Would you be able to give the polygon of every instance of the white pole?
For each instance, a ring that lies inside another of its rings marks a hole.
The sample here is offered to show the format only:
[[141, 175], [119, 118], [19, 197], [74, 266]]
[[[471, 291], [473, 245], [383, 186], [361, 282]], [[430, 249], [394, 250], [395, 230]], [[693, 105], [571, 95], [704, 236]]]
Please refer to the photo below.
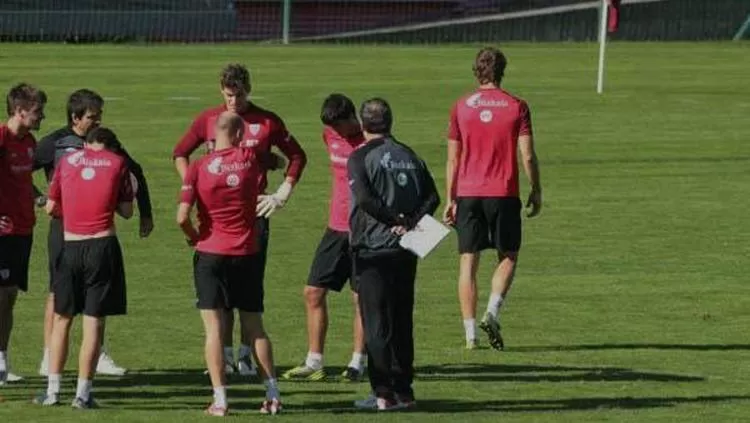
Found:
[[607, 37], [608, 15], [608, 5], [607, 0], [602, 0], [601, 9], [600, 27], [599, 40], [600, 44], [598, 69], [597, 92], [599, 94], [603, 94], [604, 73], [606, 45]]

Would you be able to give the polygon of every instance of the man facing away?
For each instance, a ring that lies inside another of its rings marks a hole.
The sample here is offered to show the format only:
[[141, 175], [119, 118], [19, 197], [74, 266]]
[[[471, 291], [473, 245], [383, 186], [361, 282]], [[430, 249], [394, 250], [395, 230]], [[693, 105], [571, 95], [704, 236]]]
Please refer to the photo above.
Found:
[[69, 333], [74, 316], [83, 314], [83, 334], [79, 356], [78, 380], [76, 394], [72, 404], [74, 408], [87, 409], [96, 407], [92, 390], [92, 381], [100, 355], [105, 317], [127, 314], [126, 283], [122, 252], [117, 236], [114, 220], [115, 213], [127, 219], [132, 216], [134, 195], [129, 172], [124, 158], [105, 148], [116, 142], [116, 136], [110, 129], [99, 127], [87, 134], [85, 148], [67, 155], [58, 163], [49, 190], [49, 198], [45, 207], [48, 214], [62, 217], [64, 241], [56, 282], [53, 287], [55, 313], [50, 342], [48, 385], [47, 391], [34, 400], [38, 404], [46, 406], [59, 405], [61, 378], [68, 353]]
[[[251, 91], [250, 74], [245, 66], [238, 64], [228, 64], [221, 72], [219, 86], [225, 104], [203, 111], [193, 122], [173, 151], [175, 166], [180, 178], [184, 179], [188, 167], [190, 155], [203, 144], [210, 153], [214, 147], [214, 124], [220, 114], [226, 111], [237, 113], [243, 120], [245, 126], [244, 137], [240, 143], [240, 147], [253, 149], [256, 159], [263, 165], [259, 168], [258, 189], [259, 195], [257, 207], [258, 215], [256, 233], [260, 250], [260, 260], [262, 265], [257, 268], [260, 281], [264, 279], [270, 229], [269, 217], [284, 206], [290, 198], [294, 188], [301, 176], [307, 161], [305, 152], [295, 138], [290, 134], [281, 118], [273, 112], [263, 109], [248, 100]], [[224, 317], [224, 331], [223, 336], [226, 373], [234, 373], [237, 369], [241, 375], [254, 375], [255, 371], [250, 360], [251, 350], [247, 342], [243, 342], [239, 348], [237, 365], [235, 364], [232, 343], [234, 318], [233, 313], [227, 313]], [[267, 171], [275, 169], [280, 166], [280, 159], [270, 151], [274, 146], [279, 149], [288, 160], [284, 181], [274, 193], [267, 194]]]
[[[281, 410], [280, 396], [274, 373], [271, 342], [264, 329], [262, 320], [264, 292], [259, 268], [262, 261], [255, 224], [259, 166], [252, 149], [238, 147], [244, 133], [244, 123], [241, 116], [225, 110], [215, 120], [215, 143], [213, 151], [190, 164], [182, 185], [177, 220], [190, 245], [195, 245], [194, 264], [194, 278], [197, 301], [205, 327], [205, 357], [214, 392], [213, 400], [205, 413], [214, 416], [225, 416], [228, 410], [222, 341], [222, 316], [227, 310], [231, 313], [238, 308], [245, 341], [253, 347], [255, 358], [267, 388], [266, 399], [261, 406], [260, 413], [275, 414]], [[197, 231], [189, 218], [193, 204], [197, 204], [199, 225]]]
[[353, 351], [351, 360], [342, 374], [343, 381], [359, 381], [363, 377], [365, 361], [363, 332], [350, 251], [348, 215], [350, 206], [347, 172], [347, 161], [351, 153], [364, 142], [353, 101], [342, 94], [331, 94], [324, 101], [321, 112], [321, 120], [324, 125], [323, 138], [329, 155], [332, 178], [332, 194], [329, 207], [329, 222], [316, 251], [304, 293], [306, 306], [308, 339], [309, 350], [304, 363], [286, 372], [283, 377], [287, 379], [321, 380], [326, 378], [323, 357], [324, 345], [328, 327], [328, 312], [326, 297], [329, 290], [340, 292], [348, 280], [350, 281], [354, 306], [353, 333]]
[[[97, 93], [88, 89], [78, 89], [68, 97], [66, 108], [67, 125], [52, 132], [40, 140], [34, 155], [34, 170], [43, 169], [48, 183], [52, 180], [56, 166], [62, 157], [70, 153], [84, 148], [85, 140], [88, 133], [100, 126], [103, 113], [104, 99]], [[53, 288], [57, 264], [62, 253], [63, 237], [62, 221], [58, 218], [52, 217], [50, 221], [47, 243], [48, 255], [49, 289], [50, 293], [46, 302], [44, 332], [44, 351], [39, 370], [39, 375], [48, 376], [49, 349], [54, 313], [54, 299]], [[138, 186], [136, 197], [140, 219], [140, 237], [148, 237], [153, 229], [152, 208], [148, 187], [142, 167], [130, 156], [123, 147], [117, 151], [125, 160], [126, 166], [137, 182]], [[99, 374], [120, 376], [128, 372], [124, 367], [118, 366], [107, 352], [103, 344], [96, 370]]]
[[512, 284], [521, 242], [522, 231], [521, 212], [522, 206], [519, 195], [517, 152], [520, 148], [523, 166], [531, 186], [526, 207], [531, 207], [528, 217], [536, 216], [540, 212], [542, 204], [542, 191], [537, 158], [534, 148], [530, 111], [525, 101], [500, 88], [507, 62], [503, 53], [494, 48], [484, 48], [478, 52], [473, 68], [479, 87], [476, 91], [459, 99], [452, 108], [450, 118], [446, 174], [448, 203], [443, 214], [444, 222], [455, 226], [458, 234], [458, 248], [460, 256], [458, 291], [465, 332], [467, 349], [477, 348], [476, 327], [477, 287], [476, 278], [481, 250], [493, 249], [497, 252], [498, 264], [492, 278], [492, 289], [486, 312], [479, 327], [487, 333], [490, 345], [499, 351], [504, 348], [499, 321], [499, 310]]
[[8, 346], [13, 325], [13, 312], [19, 290], [25, 292], [28, 288], [28, 271], [33, 239], [33, 228], [36, 221], [34, 209], [34, 194], [32, 174], [33, 153], [37, 143], [30, 131], [38, 130], [44, 117], [44, 108], [48, 98], [43, 91], [25, 82], [12, 87], [6, 97], [6, 109], [8, 117], [6, 124], [0, 126], [0, 385], [4, 385], [9, 376], [17, 380], [21, 378], [9, 373]]
[[357, 408], [377, 409], [381, 411], [413, 407], [415, 403], [412, 385], [414, 353], [413, 314], [417, 256], [399, 246], [400, 236], [414, 228], [422, 217], [435, 211], [440, 201], [434, 181], [425, 163], [410, 148], [396, 140], [391, 134], [393, 118], [390, 107], [385, 100], [376, 98], [364, 102], [360, 110], [360, 117], [366, 143], [351, 155], [347, 165], [352, 197], [350, 219], [351, 241], [368, 357], [368, 374], [373, 395], [364, 400], [355, 402]]

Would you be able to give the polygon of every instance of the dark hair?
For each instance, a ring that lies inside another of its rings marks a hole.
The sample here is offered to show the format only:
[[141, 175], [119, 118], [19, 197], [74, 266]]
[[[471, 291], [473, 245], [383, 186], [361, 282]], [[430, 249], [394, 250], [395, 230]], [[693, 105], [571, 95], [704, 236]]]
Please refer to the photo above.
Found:
[[507, 64], [507, 60], [505, 56], [500, 50], [493, 47], [485, 47], [478, 52], [473, 67], [473, 71], [477, 81], [481, 84], [486, 84], [490, 83], [499, 84], [503, 77]]
[[386, 134], [390, 133], [392, 127], [393, 119], [391, 108], [387, 101], [381, 98], [372, 98], [362, 103], [360, 110], [360, 117], [363, 130], [372, 134]]
[[329, 126], [339, 122], [348, 120], [356, 117], [356, 113], [354, 104], [350, 98], [342, 94], [335, 93], [329, 95], [324, 101], [322, 107], [320, 116], [322, 123]]
[[229, 64], [221, 71], [221, 87], [237, 90], [243, 90], [246, 92], [250, 92], [250, 77], [249, 72], [246, 67], [240, 64]]
[[68, 125], [72, 125], [73, 121], [73, 117], [80, 119], [85, 115], [87, 111], [99, 111], [103, 108], [104, 100], [98, 93], [88, 89], [79, 89], [71, 94], [68, 99], [66, 110], [67, 112], [67, 119]]
[[30, 110], [36, 106], [44, 106], [47, 102], [47, 96], [45, 92], [32, 85], [25, 83], [21, 83], [12, 87], [8, 93], [6, 99], [6, 110], [9, 117], [13, 116], [17, 108], [24, 110]]
[[121, 149], [121, 144], [116, 135], [111, 129], [104, 127], [98, 127], [89, 132], [86, 138], [86, 143], [90, 144], [95, 143], [100, 143], [104, 145], [106, 149], [117, 152]]

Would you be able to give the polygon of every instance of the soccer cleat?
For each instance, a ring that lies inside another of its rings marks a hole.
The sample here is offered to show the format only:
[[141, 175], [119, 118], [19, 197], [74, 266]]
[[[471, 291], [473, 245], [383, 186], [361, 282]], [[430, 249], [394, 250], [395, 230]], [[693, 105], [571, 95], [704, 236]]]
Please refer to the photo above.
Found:
[[490, 345], [497, 350], [504, 350], [504, 343], [501, 334], [500, 323], [487, 312], [484, 317], [480, 322], [479, 326], [488, 336]]
[[212, 402], [209, 406], [204, 412], [206, 415], [218, 417], [223, 417], [227, 415], [228, 413], [228, 408], [226, 407], [220, 407], [216, 405], [216, 404]]
[[282, 403], [277, 399], [275, 398], [271, 400], [265, 400], [262, 404], [260, 410], [260, 414], [265, 414], [276, 415], [282, 411]]
[[327, 376], [325, 372], [324, 368], [318, 369], [317, 370], [307, 366], [305, 363], [301, 364], [301, 365], [291, 369], [283, 374], [282, 378], [289, 380], [294, 379], [298, 380], [319, 381], [324, 380]]
[[475, 350], [479, 348], [479, 344], [477, 339], [466, 340], [466, 349], [469, 350]]
[[395, 399], [381, 398], [376, 398], [377, 411], [392, 411], [406, 408], [405, 404], [400, 402]]
[[403, 408], [408, 409], [412, 409], [416, 407], [416, 401], [413, 395], [402, 395], [396, 394], [396, 398], [398, 402], [402, 407]]
[[364, 375], [364, 370], [361, 371], [355, 368], [351, 367], [347, 367], [341, 374], [342, 380], [346, 382], [358, 382], [362, 380]]
[[354, 406], [359, 409], [374, 410], [378, 408], [377, 399], [375, 395], [371, 393], [367, 398], [361, 400], [357, 400], [354, 402]]
[[237, 367], [240, 375], [252, 377], [257, 376], [258, 372], [256, 367], [249, 356], [239, 358]]
[[97, 365], [96, 373], [105, 375], [118, 376], [122, 376], [126, 374], [127, 370], [117, 365], [107, 353], [103, 352], [100, 355]]
[[84, 400], [78, 397], [74, 399], [71, 405], [73, 409], [93, 409], [98, 408], [98, 404], [94, 400], [93, 395], [89, 395], [89, 400]]
[[49, 393], [45, 392], [41, 394], [34, 398], [32, 402], [35, 404], [45, 406], [55, 406], [60, 404], [59, 397], [57, 393]]
[[17, 375], [11, 372], [7, 372], [6, 380], [8, 383], [12, 383], [21, 381], [25, 378], [21, 377], [23, 376]]

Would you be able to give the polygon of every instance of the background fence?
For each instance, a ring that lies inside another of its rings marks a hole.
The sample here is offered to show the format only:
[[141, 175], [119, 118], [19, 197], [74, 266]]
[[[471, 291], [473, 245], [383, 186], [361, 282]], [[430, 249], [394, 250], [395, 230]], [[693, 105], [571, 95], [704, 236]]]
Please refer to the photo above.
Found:
[[[390, 0], [378, 1], [356, 0], [152, 0], [2, 0], [0, 4], [0, 39], [7, 41], [173, 41], [186, 42], [250, 40], [257, 41], [279, 41], [286, 32], [290, 41], [363, 42], [367, 41], [413, 43], [525, 40], [552, 41], [583, 41], [596, 39], [598, 0]], [[631, 40], [701, 40], [730, 39], [738, 32], [750, 13], [750, 0], [625, 0], [622, 9], [622, 24], [615, 38]]]

